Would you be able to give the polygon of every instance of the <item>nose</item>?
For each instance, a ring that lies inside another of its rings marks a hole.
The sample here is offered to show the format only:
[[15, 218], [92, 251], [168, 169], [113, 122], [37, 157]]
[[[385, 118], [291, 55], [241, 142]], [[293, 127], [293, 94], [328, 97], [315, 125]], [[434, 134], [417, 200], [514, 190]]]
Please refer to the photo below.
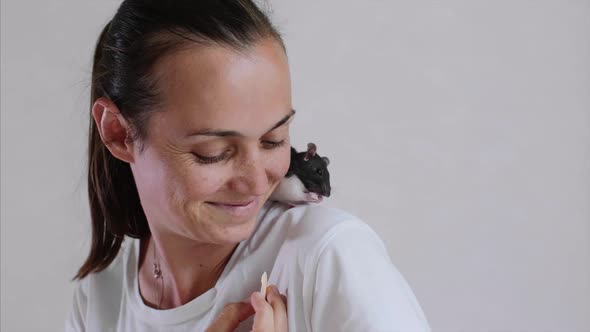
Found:
[[266, 194], [269, 189], [269, 179], [264, 162], [255, 158], [250, 157], [241, 161], [236, 167], [237, 176], [234, 179], [232, 189], [235, 191], [248, 196], [260, 196]]
[[324, 194], [324, 196], [329, 197], [331, 193], [331, 189], [329, 184], [325, 184], [322, 186], [322, 190]]

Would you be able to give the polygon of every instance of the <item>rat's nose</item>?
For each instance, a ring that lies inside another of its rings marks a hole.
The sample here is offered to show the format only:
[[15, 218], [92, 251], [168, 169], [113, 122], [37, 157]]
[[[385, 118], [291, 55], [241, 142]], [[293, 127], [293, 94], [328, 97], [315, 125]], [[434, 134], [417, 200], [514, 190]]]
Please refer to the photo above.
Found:
[[331, 190], [330, 186], [328, 184], [324, 184], [323, 186], [322, 184], [322, 190], [323, 196], [328, 197], [330, 196]]

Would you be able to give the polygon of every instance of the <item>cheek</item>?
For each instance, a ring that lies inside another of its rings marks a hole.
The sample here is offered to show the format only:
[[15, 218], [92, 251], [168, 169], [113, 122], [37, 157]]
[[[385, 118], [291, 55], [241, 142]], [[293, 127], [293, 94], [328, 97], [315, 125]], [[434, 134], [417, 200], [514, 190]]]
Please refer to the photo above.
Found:
[[200, 166], [189, 164], [191, 165], [186, 165], [174, 182], [180, 194], [190, 201], [205, 200], [212, 195], [219, 191], [224, 184], [225, 178], [224, 174], [214, 167], [198, 167]]
[[225, 178], [221, 173], [213, 168], [204, 168], [189, 164], [184, 166], [182, 171], [178, 172], [172, 181], [169, 182], [168, 199], [167, 205], [173, 210], [175, 215], [190, 216], [194, 220], [198, 220], [204, 217], [202, 207], [205, 202], [210, 200], [224, 185]]
[[289, 169], [290, 161], [290, 145], [288, 145], [281, 151], [271, 158], [269, 158], [269, 162], [267, 168], [269, 176], [272, 180], [277, 182], [281, 180], [285, 175]]
[[136, 168], [138, 179], [137, 183], [138, 189], [141, 188], [144, 198], [157, 206], [167, 205], [176, 206], [183, 206], [190, 202], [201, 200], [205, 200], [208, 196], [217, 191], [223, 184], [223, 178], [214, 168], [200, 167], [187, 157], [178, 155], [166, 155], [162, 157], [153, 154], [147, 156], [137, 163]]
[[[179, 208], [191, 210], [198, 207], [201, 203], [215, 197], [227, 184], [228, 179], [232, 178], [233, 174], [231, 168], [212, 166], [203, 167], [196, 165], [191, 161], [182, 160], [168, 165], [157, 175], [159, 179], [150, 179], [151, 185], [149, 190], [156, 190], [153, 184], [160, 183], [160, 195], [165, 195], [164, 199], [168, 199], [170, 204]], [[290, 145], [287, 146], [266, 156], [265, 161], [265, 167], [268, 179], [272, 185], [276, 185], [284, 177], [288, 170], [290, 162]]]
[[148, 149], [140, 156], [135, 158], [135, 162], [130, 165], [139, 195], [142, 202], [143, 203], [153, 204], [162, 202], [162, 195], [165, 195], [169, 185], [170, 176], [164, 164]]

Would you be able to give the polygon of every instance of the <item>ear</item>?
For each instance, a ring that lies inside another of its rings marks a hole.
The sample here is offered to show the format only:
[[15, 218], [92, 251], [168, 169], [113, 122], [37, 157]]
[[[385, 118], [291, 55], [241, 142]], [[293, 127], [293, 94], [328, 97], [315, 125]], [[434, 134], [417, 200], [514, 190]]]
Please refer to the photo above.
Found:
[[308, 147], [307, 152], [309, 155], [311, 157], [315, 156], [317, 148], [315, 144], [313, 143], [308, 143]]
[[322, 157], [322, 158], [326, 164], [327, 165], [329, 165], [330, 161], [327, 157]]
[[102, 97], [95, 101], [92, 108], [92, 115], [99, 132], [101, 139], [112, 155], [121, 160], [130, 163], [134, 162], [134, 148], [133, 143], [127, 140], [130, 128], [127, 122], [120, 113], [118, 107], [109, 99]]
[[304, 160], [305, 161], [307, 161], [313, 157], [316, 153], [316, 149], [317, 149], [314, 143], [308, 143], [308, 148], [305, 155]]

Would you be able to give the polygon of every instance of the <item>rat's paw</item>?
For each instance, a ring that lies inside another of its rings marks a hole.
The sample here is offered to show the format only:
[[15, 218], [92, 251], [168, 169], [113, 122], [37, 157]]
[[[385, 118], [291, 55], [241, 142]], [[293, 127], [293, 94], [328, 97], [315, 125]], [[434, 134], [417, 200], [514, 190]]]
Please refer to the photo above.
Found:
[[308, 192], [306, 193], [305, 194], [305, 201], [307, 202], [314, 203], [318, 203], [322, 201], [323, 197], [320, 195], [316, 193], [312, 192]]

